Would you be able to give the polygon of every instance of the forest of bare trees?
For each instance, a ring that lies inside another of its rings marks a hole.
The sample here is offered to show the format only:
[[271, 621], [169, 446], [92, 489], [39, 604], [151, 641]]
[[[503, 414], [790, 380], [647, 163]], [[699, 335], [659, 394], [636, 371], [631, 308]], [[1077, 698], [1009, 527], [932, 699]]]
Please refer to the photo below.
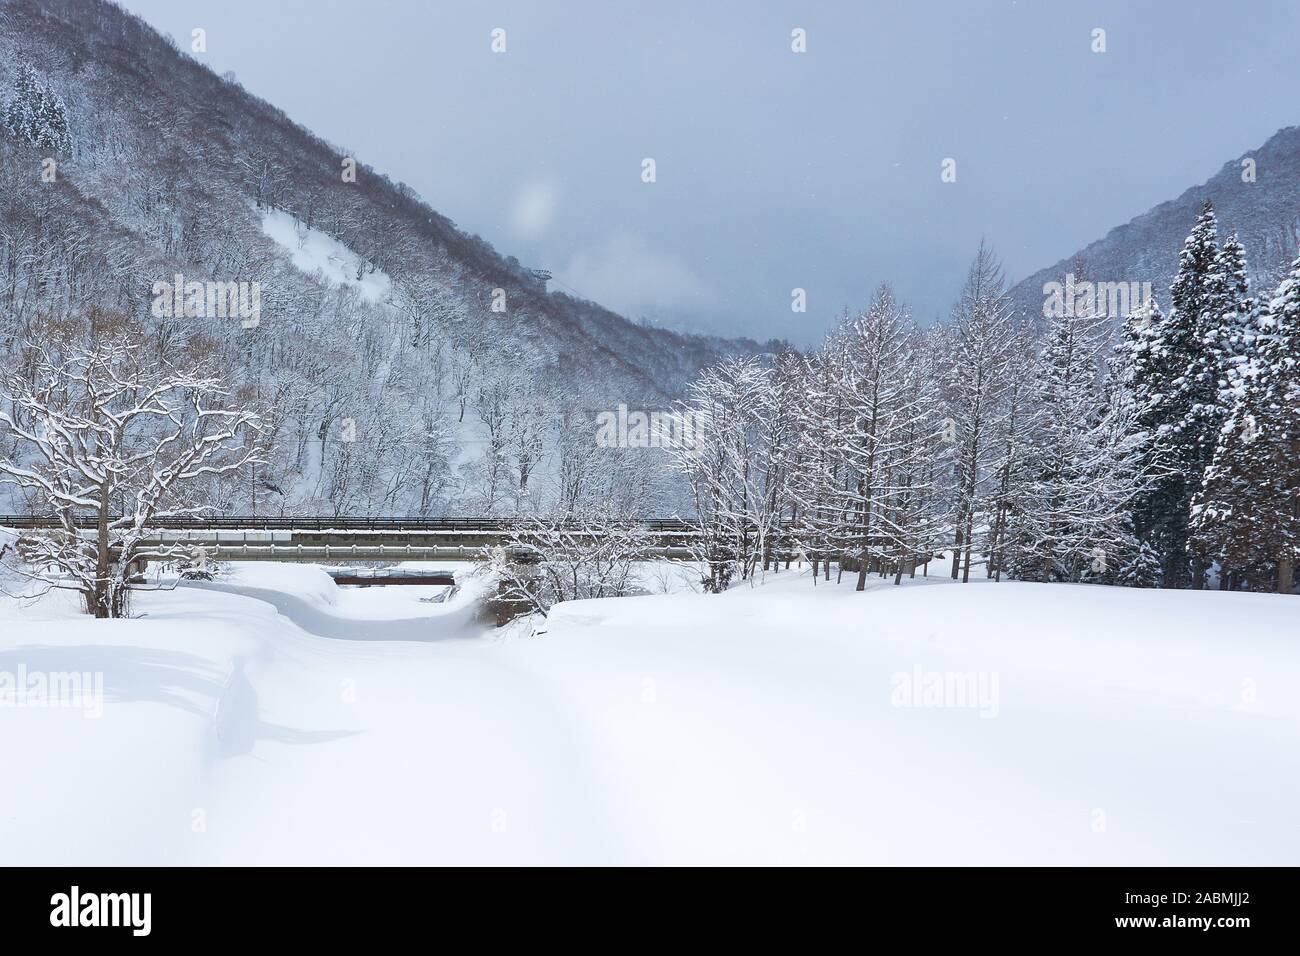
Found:
[[851, 573], [861, 590], [869, 573], [895, 579], [938, 572], [966, 582], [975, 574], [1024, 580], [1203, 588], [1216, 576], [1219, 587], [1291, 592], [1300, 534], [1300, 373], [1294, 357], [1300, 308], [1300, 259], [1271, 294], [1252, 295], [1243, 249], [1231, 236], [1219, 242], [1215, 214], [1208, 202], [1185, 244], [1167, 314], [1154, 299], [1138, 304], [1118, 326], [1090, 296], [1045, 317], [1042, 328], [1012, 319], [1002, 267], [988, 245], [979, 248], [949, 323], [922, 329], [884, 285], [868, 308], [844, 320], [815, 352], [784, 352], [771, 361], [738, 356], [705, 370], [691, 386], [685, 407], [709, 423], [702, 448], [679, 448], [677, 456], [691, 487], [705, 591], [797, 562], [812, 564], [815, 578]]

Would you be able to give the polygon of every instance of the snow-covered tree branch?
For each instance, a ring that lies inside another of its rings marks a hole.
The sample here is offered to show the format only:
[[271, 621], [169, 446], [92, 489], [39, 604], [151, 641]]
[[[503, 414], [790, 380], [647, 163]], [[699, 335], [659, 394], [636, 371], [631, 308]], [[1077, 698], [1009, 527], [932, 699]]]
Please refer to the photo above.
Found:
[[16, 486], [51, 527], [23, 534], [18, 547], [30, 575], [47, 587], [71, 589], [82, 594], [87, 612], [99, 618], [124, 616], [133, 575], [140, 566], [177, 555], [178, 547], [148, 545], [149, 531], [170, 518], [194, 515], [206, 510], [191, 490], [254, 461], [258, 451], [259, 417], [251, 409], [231, 407], [228, 390], [199, 355], [187, 355], [174, 363], [159, 358], [140, 329], [120, 316], [92, 310], [88, 317], [50, 325], [42, 335], [27, 340], [22, 351], [24, 362], [0, 376], [0, 434], [15, 450], [12, 457], [0, 458], [0, 481]]

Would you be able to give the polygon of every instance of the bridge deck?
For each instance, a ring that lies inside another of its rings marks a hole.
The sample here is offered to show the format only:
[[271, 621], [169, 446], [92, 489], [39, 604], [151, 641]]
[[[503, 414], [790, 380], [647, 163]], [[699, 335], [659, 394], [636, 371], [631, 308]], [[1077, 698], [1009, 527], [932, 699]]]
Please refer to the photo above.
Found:
[[[159, 524], [170, 531], [280, 531], [303, 532], [311, 531], [337, 533], [360, 531], [410, 533], [423, 531], [437, 533], [454, 532], [481, 533], [509, 531], [520, 525], [519, 519], [496, 517], [381, 517], [374, 518], [303, 516], [252, 517], [247, 516], [209, 516], [167, 519]], [[692, 524], [682, 519], [656, 517], [618, 523], [627, 526], [642, 526], [652, 532], [691, 532]], [[18, 529], [56, 526], [57, 522], [48, 516], [0, 515], [0, 526]], [[94, 516], [80, 516], [75, 520], [79, 527], [94, 527]]]
[[[432, 518], [206, 517], [167, 520], [141, 543], [146, 546], [185, 544], [204, 551], [208, 559], [218, 561], [269, 561], [315, 563], [371, 561], [473, 561], [486, 549], [504, 541], [508, 532], [527, 524], [508, 518]], [[645, 526], [652, 540], [651, 552], [658, 557], [685, 559], [692, 554], [687, 545], [694, 532], [690, 523], [676, 518], [654, 518], [626, 524]], [[0, 526], [18, 530], [56, 526], [49, 517], [0, 516]], [[78, 518], [78, 527], [93, 528], [92, 517]], [[585, 529], [575, 524], [574, 533], [580, 536]]]

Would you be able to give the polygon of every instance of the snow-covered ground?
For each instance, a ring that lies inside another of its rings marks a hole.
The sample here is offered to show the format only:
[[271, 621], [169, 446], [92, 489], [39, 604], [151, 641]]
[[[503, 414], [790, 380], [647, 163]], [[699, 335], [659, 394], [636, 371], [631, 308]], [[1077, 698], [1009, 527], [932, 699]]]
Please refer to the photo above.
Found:
[[1300, 781], [1300, 605], [1294, 597], [979, 582], [964, 587], [935, 577], [896, 588], [875, 580], [866, 594], [787, 572], [717, 597], [684, 592], [559, 606], [540, 635], [486, 630], [472, 618], [473, 588], [434, 604], [435, 588], [339, 589], [315, 567], [242, 564], [226, 582], [141, 595], [134, 621], [90, 622], [61, 599], [0, 603], [0, 673], [102, 672], [102, 716], [75, 708], [0, 707], [7, 782], [0, 790], [0, 861], [11, 864], [453, 863], [1297, 864], [1300, 838], [1294, 815]]
[[336, 287], [345, 286], [355, 288], [364, 301], [374, 304], [386, 301], [391, 293], [391, 278], [381, 270], [367, 271], [359, 280], [357, 276], [359, 259], [355, 252], [329, 234], [307, 226], [290, 214], [280, 210], [268, 209], [262, 212], [262, 231], [288, 252], [295, 267], [305, 273], [321, 276], [328, 285]]

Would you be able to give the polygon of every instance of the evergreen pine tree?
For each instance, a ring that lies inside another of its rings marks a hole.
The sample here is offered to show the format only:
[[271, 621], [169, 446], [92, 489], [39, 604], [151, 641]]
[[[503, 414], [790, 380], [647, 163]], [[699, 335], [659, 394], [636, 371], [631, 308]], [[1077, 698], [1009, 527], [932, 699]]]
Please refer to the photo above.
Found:
[[1219, 437], [1214, 455], [1192, 507], [1192, 529], [1197, 547], [1220, 560], [1222, 567], [1234, 575], [1262, 574], [1270, 585], [1287, 594], [1293, 589], [1295, 559], [1300, 546], [1300, 363], [1300, 262], [1299, 258], [1262, 313], [1257, 326], [1262, 336], [1257, 352], [1243, 373], [1240, 397]]
[[1234, 234], [1225, 241], [1222, 249], [1220, 270], [1225, 279], [1226, 309], [1223, 319], [1224, 346], [1221, 350], [1222, 363], [1219, 400], [1225, 412], [1224, 419], [1239, 399], [1244, 383], [1243, 373], [1249, 367], [1260, 341], [1260, 335], [1258, 326], [1260, 305], [1250, 294], [1250, 285], [1244, 250]]
[[1207, 200], [1180, 257], [1180, 270], [1170, 290], [1174, 311], [1173, 329], [1180, 338], [1166, 341], [1174, 360], [1170, 410], [1174, 415], [1172, 440], [1190, 474], [1200, 475], [1212, 456], [1217, 433], [1224, 417], [1219, 401], [1220, 376], [1229, 363], [1226, 358], [1231, 348], [1231, 329], [1225, 329], [1224, 318], [1229, 309], [1228, 281], [1222, 270], [1224, 261], [1216, 243], [1217, 229], [1212, 204]]
[[65, 105], [60, 97], [47, 86], [41, 86], [39, 95], [34, 133], [32, 144], [38, 148], [53, 154], [66, 154], [71, 152], [71, 141]]
[[15, 82], [14, 93], [3, 118], [4, 129], [10, 135], [23, 142], [53, 154], [66, 154], [71, 152], [71, 136], [66, 107], [62, 99], [48, 86], [40, 82], [35, 70], [29, 64], [21, 64]]
[[1171, 289], [1172, 308], [1167, 317], [1154, 310], [1142, 317], [1147, 327], [1126, 329], [1127, 344], [1135, 350], [1133, 374], [1138, 405], [1137, 420], [1150, 432], [1156, 480], [1135, 506], [1135, 532], [1160, 555], [1163, 587], [1203, 586], [1205, 559], [1190, 552], [1188, 542], [1191, 500], [1210, 461], [1224, 414], [1220, 401], [1220, 378], [1226, 363], [1219, 347], [1226, 337], [1221, 325], [1233, 299], [1217, 240], [1217, 225], [1212, 204], [1207, 200], [1180, 254], [1179, 270]]
[[29, 65], [25, 63], [19, 66], [13, 94], [5, 116], [5, 128], [10, 135], [26, 143], [33, 143], [36, 133], [36, 116], [40, 103], [40, 86], [35, 70]]

